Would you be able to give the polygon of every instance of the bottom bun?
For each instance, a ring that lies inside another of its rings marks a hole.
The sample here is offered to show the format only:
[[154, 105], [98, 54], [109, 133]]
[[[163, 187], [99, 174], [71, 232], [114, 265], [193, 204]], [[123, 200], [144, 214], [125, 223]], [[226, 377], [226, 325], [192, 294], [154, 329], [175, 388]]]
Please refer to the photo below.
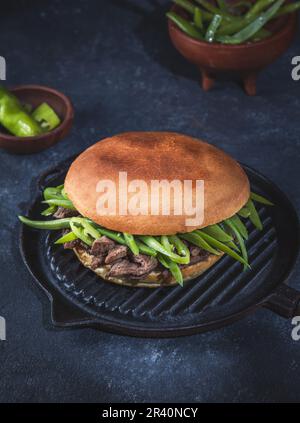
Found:
[[[79, 247], [73, 249], [82, 264], [86, 267], [90, 269], [100, 277], [105, 280], [119, 285], [135, 287], [141, 287], [154, 288], [164, 286], [173, 286], [178, 284], [171, 274], [165, 276], [165, 272], [159, 270], [155, 270], [148, 274], [143, 278], [136, 279], [128, 277], [114, 277], [108, 276], [111, 265], [103, 265], [93, 270], [91, 266], [93, 256], [83, 249]], [[222, 257], [223, 253], [218, 255], [209, 254], [205, 259], [197, 263], [185, 266], [181, 268], [184, 282], [196, 278], [212, 266]]]

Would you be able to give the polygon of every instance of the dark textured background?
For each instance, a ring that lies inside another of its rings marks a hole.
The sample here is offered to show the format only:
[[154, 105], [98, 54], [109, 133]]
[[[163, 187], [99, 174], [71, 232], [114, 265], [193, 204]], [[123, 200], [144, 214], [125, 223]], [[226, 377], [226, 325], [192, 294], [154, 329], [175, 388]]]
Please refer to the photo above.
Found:
[[[300, 204], [299, 163], [299, 126], [300, 84], [291, 79], [291, 58], [299, 53], [299, 36], [290, 50], [274, 65], [262, 73], [258, 82], [259, 96], [249, 99], [235, 83], [221, 83], [209, 94], [199, 89], [196, 71], [178, 55], [169, 42], [164, 14], [168, 1], [118, 0], [21, 1], [10, 0], [0, 7], [0, 54], [7, 59], [8, 84], [37, 83], [53, 86], [71, 97], [76, 109], [75, 124], [68, 138], [45, 152], [30, 156], [14, 156], [0, 151], [1, 174], [0, 199], [1, 240], [0, 313], [7, 319], [7, 342], [0, 342], [0, 401], [78, 402], [133, 401], [300, 401], [300, 343], [291, 340], [291, 323], [266, 310], [262, 310], [229, 327], [213, 332], [186, 338], [157, 340], [135, 339], [89, 330], [55, 330], [49, 326], [49, 312], [46, 301], [37, 292], [19, 254], [17, 213], [30, 199], [30, 187], [34, 178], [49, 167], [78, 152], [105, 136], [128, 130], [170, 130], [182, 132], [206, 139], [268, 176], [286, 192], [298, 209]], [[290, 282], [299, 288], [300, 266]]]

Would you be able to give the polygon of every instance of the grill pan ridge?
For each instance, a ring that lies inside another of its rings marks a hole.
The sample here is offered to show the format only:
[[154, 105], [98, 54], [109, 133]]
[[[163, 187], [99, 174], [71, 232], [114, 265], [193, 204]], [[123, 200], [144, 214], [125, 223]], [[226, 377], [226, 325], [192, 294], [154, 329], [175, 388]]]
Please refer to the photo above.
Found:
[[[163, 287], [154, 289], [119, 286], [106, 282], [81, 265], [73, 252], [54, 245], [54, 241], [58, 236], [57, 232], [36, 231], [22, 225], [20, 237], [20, 246], [23, 259], [38, 285], [45, 291], [51, 303], [51, 318], [54, 325], [62, 327], [81, 327], [90, 326], [128, 335], [162, 337], [185, 335], [213, 329], [223, 326], [240, 318], [261, 306], [266, 306], [286, 317], [290, 317], [299, 311], [300, 293], [286, 284], [287, 279], [297, 258], [299, 247], [299, 227], [297, 215], [288, 199], [273, 183], [247, 166], [243, 166], [249, 178], [252, 190], [266, 196], [274, 202], [275, 207], [258, 206], [258, 211], [264, 226], [261, 232], [257, 230], [248, 222], [249, 239], [247, 245], [251, 269], [243, 273], [241, 264], [225, 256], [201, 276], [187, 283], [182, 287]], [[74, 157], [43, 174], [38, 181], [38, 192], [34, 191], [35, 201], [25, 213], [32, 218], [40, 219], [42, 190], [48, 185], [57, 185], [63, 182], [67, 170]]]

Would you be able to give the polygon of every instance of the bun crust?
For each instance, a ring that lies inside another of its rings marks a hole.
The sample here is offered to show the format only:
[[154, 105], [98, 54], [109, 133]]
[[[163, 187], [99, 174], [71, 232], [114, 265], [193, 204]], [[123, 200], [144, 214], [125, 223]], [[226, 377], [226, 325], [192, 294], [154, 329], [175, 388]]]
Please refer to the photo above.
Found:
[[[73, 249], [78, 258], [83, 265], [91, 270], [103, 279], [116, 284], [125, 286], [155, 288], [163, 286], [171, 286], [178, 285], [172, 275], [169, 275], [166, 279], [163, 275], [161, 271], [153, 271], [143, 279], [130, 279], [130, 277], [109, 277], [108, 273], [110, 269], [110, 265], [104, 265], [96, 269], [91, 269], [91, 264], [93, 256], [89, 254], [86, 250], [77, 247]], [[181, 269], [183, 277], [185, 282], [199, 276], [216, 263], [224, 254], [216, 255], [209, 254], [203, 261], [188, 266]]]
[[[187, 232], [219, 222], [234, 215], [249, 199], [250, 191], [248, 178], [241, 166], [232, 158], [219, 149], [209, 144], [185, 135], [168, 132], [128, 132], [102, 140], [81, 153], [72, 164], [66, 176], [65, 185], [66, 192], [78, 211], [84, 216], [109, 229], [133, 234], [152, 235], [174, 234], [180, 232]], [[150, 184], [150, 180], [193, 180], [193, 186], [192, 194], [194, 202], [196, 197], [195, 180], [204, 180], [204, 220], [201, 224], [193, 226], [186, 226], [186, 219], [192, 217], [187, 215], [174, 215], [171, 201], [171, 215], [150, 215], [150, 206], [147, 215], [120, 215], [118, 209], [116, 215], [98, 215], [96, 205], [100, 195], [95, 191], [99, 180], [113, 180], [118, 188], [119, 172], [127, 172], [128, 183], [133, 180], [141, 179]]]

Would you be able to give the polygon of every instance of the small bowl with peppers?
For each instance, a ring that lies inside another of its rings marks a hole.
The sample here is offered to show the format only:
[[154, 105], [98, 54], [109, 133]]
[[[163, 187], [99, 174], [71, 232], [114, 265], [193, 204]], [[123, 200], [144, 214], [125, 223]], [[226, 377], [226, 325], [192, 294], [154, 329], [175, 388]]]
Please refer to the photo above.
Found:
[[297, 16], [296, 12], [300, 7], [300, 1], [294, 2], [282, 0], [261, 0], [255, 1], [241, 0], [218, 0], [214, 1], [204, 0], [172, 0], [175, 4], [167, 14], [169, 34], [175, 48], [189, 61], [197, 66], [202, 76], [202, 88], [207, 91], [212, 87], [218, 75], [225, 74], [236, 76], [242, 79], [246, 93], [250, 95], [256, 95], [256, 81], [258, 72], [278, 58], [290, 45], [295, 35], [297, 23]]
[[22, 154], [27, 154], [39, 152], [51, 146], [63, 138], [67, 135], [72, 125], [74, 113], [73, 107], [70, 100], [65, 95], [58, 91], [48, 87], [36, 85], [23, 85], [8, 90], [0, 85], [0, 147], [11, 153]]

